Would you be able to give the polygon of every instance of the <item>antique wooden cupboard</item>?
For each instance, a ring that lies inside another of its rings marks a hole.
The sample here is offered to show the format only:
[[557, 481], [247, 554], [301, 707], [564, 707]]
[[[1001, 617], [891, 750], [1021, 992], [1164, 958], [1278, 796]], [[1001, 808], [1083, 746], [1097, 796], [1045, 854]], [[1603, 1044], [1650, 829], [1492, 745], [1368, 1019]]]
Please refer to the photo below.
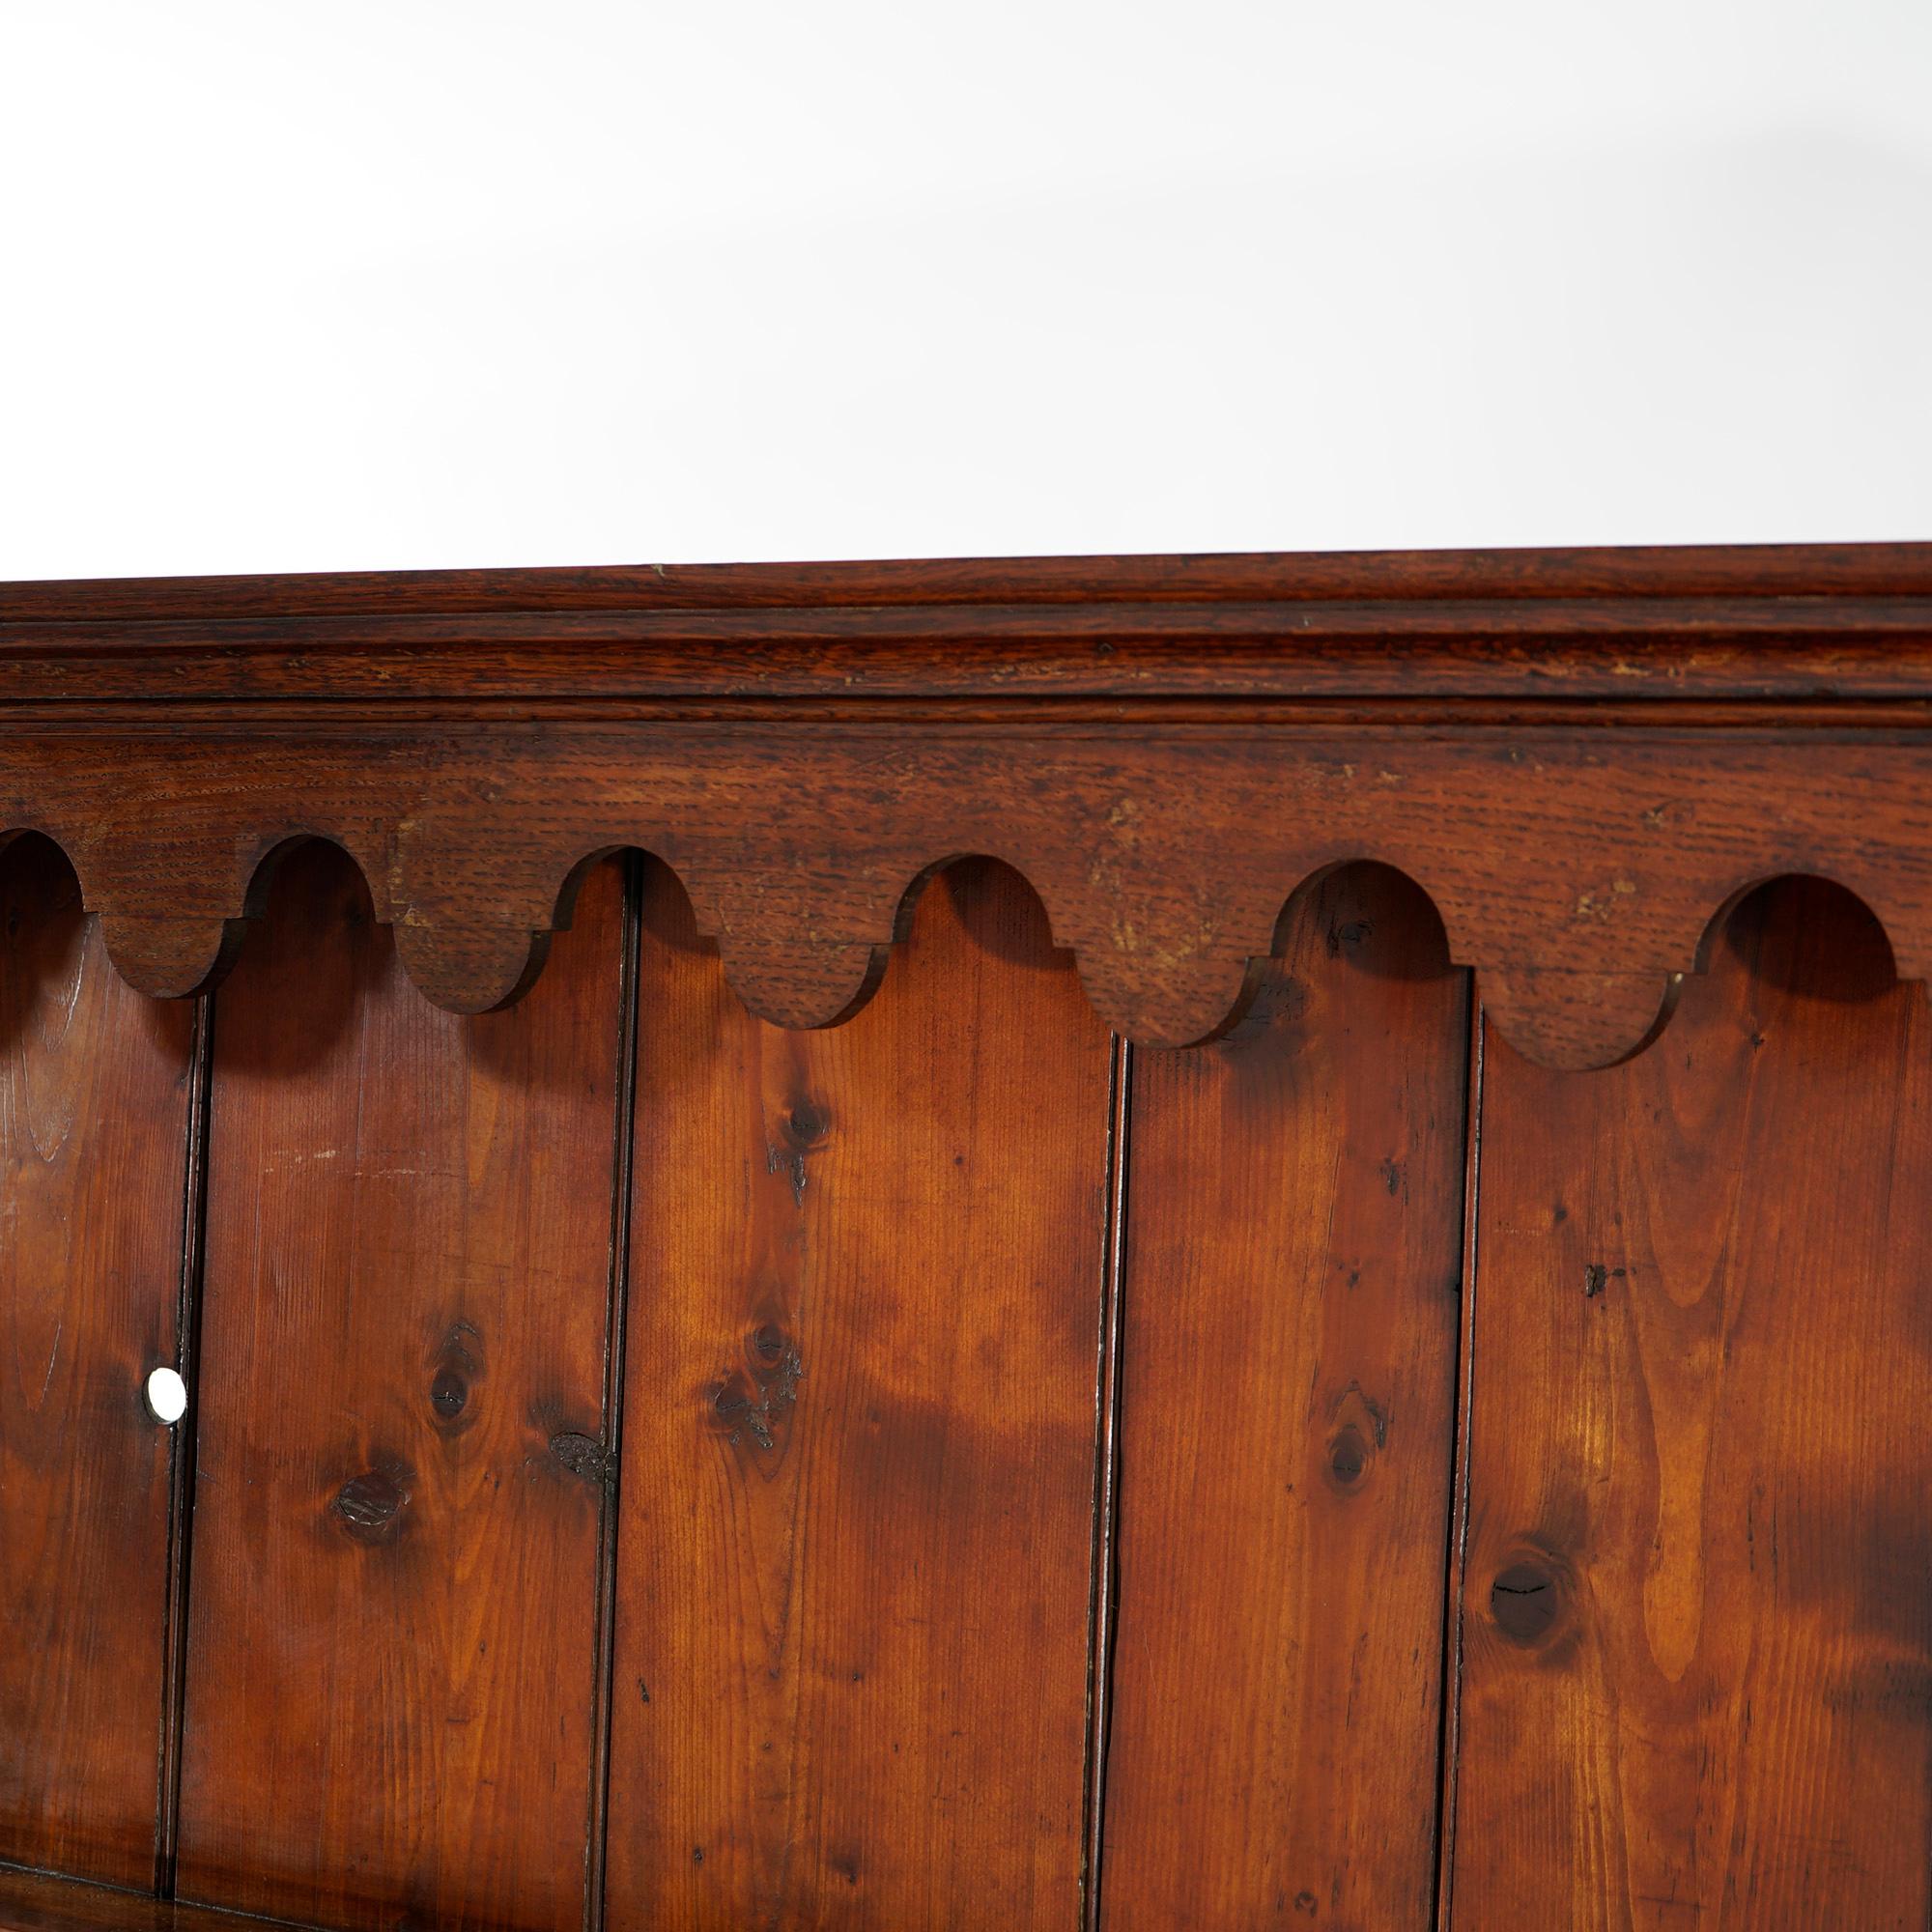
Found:
[[[0, 1927], [218, 1930], [243, 1913], [329, 1928], [915, 1928], [1923, 1927], [1932, 1898], [1932, 547], [543, 571], [8, 586], [0, 600]], [[180, 1368], [190, 1406], [169, 1427], [143, 1397], [152, 1369]]]

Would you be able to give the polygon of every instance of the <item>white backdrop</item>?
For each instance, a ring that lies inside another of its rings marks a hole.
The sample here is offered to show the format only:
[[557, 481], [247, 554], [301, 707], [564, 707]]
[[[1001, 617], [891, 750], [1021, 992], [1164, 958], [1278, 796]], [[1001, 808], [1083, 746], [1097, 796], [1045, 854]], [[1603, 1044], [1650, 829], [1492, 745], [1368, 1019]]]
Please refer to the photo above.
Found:
[[621, 6], [576, 1], [0, 0], [0, 577], [851, 555], [1932, 536], [1932, 5], [1926, 0], [1620, 0], [1614, 5], [1087, 0], [748, 0]]

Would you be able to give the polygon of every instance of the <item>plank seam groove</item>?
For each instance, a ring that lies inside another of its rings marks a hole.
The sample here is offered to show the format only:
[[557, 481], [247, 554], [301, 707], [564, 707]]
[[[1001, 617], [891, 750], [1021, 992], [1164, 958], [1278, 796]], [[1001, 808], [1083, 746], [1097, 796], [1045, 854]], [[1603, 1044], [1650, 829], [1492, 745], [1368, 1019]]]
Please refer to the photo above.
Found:
[[641, 936], [641, 858], [632, 851], [622, 857], [623, 891], [615, 1108], [612, 1153], [607, 1366], [604, 1405], [605, 1475], [599, 1554], [592, 1753], [583, 1921], [586, 1932], [598, 1932], [604, 1922], [608, 1836], [611, 1703], [614, 1695], [615, 1597], [621, 1512], [622, 1427], [630, 1270], [632, 1170], [638, 1069], [637, 1021]]
[[1104, 1834], [1106, 1751], [1111, 1714], [1113, 1634], [1118, 1607], [1118, 1517], [1120, 1501], [1121, 1321], [1130, 1135], [1131, 1044], [1117, 1034], [1113, 1038], [1106, 1163], [1106, 1228], [1102, 1270], [1097, 1379], [1095, 1468], [1088, 1693], [1090, 1727], [1084, 1795], [1083, 1924], [1086, 1932], [1097, 1932], [1100, 1921]]
[[188, 1407], [173, 1433], [171, 1447], [169, 1542], [164, 1634], [162, 1734], [158, 1767], [155, 1893], [163, 1900], [173, 1897], [179, 1818], [183, 1731], [185, 1713], [186, 1631], [188, 1621], [196, 1437], [199, 1430], [198, 1375], [213, 1029], [213, 995], [196, 1001], [191, 1041], [177, 1304], [177, 1347]]
[[1462, 1605], [1467, 1553], [1468, 1461], [1474, 1373], [1474, 1321], [1477, 1273], [1485, 1038], [1485, 1021], [1477, 975], [1469, 974], [1467, 998], [1468, 1069], [1465, 1081], [1463, 1297], [1458, 1320], [1449, 1533], [1447, 1537], [1443, 1607], [1443, 1660], [1438, 1725], [1438, 1834], [1434, 1916], [1439, 1932], [1447, 1932], [1452, 1922], [1460, 1704], [1463, 1659]]

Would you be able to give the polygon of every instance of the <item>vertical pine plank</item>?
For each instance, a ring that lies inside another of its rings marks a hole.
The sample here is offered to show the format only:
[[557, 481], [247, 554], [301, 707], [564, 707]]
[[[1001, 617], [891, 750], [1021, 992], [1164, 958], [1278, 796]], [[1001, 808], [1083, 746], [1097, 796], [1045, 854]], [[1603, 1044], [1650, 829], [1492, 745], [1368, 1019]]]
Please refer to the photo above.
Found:
[[1492, 1043], [1487, 1060], [1453, 1914], [1460, 1925], [1923, 1927], [1932, 1815], [1932, 1548], [1925, 1500], [1932, 1391], [1932, 1041], [1922, 987], [1894, 985], [1882, 935], [1858, 904], [1815, 883], [1788, 882], [1746, 903], [1707, 980], [1692, 982], [1662, 1039], [1628, 1065], [1589, 1076], [1550, 1075]]
[[308, 846], [285, 863], [270, 916], [215, 1002], [197, 1481], [179, 1882], [182, 1897], [338, 1924], [575, 1928], [582, 1918], [592, 1782], [598, 1586], [623, 895], [615, 865], [596, 869], [539, 985], [519, 1008], [465, 1023], [435, 1010], [406, 981], [355, 871], [329, 848]]
[[729, 994], [669, 875], [650, 874], [639, 974], [639, 1060], [609, 1851], [610, 1922], [667, 1928], [1074, 1926], [1078, 1905], [1111, 1045], [1023, 883], [1000, 867], [972, 863], [934, 880], [881, 990], [854, 1020], [826, 1034], [785, 1035], [751, 1018]]
[[176, 1364], [193, 1009], [142, 1001], [115, 976], [66, 860], [47, 840], [23, 837], [0, 854], [0, 1858], [138, 1888], [154, 1880], [166, 1659], [171, 1433], [147, 1412], [142, 1387], [150, 1368]]
[[1247, 1023], [1231, 1038], [1192, 1053], [1137, 1053], [1132, 1080], [1122, 1321], [1118, 1621], [1105, 1795], [1101, 1921], [1110, 1928], [1424, 1925], [1435, 1883], [1435, 1806], [1461, 1254], [1468, 980], [1447, 965], [1438, 922], [1419, 893], [1397, 873], [1361, 866], [1333, 875], [1290, 906], [1283, 947]]

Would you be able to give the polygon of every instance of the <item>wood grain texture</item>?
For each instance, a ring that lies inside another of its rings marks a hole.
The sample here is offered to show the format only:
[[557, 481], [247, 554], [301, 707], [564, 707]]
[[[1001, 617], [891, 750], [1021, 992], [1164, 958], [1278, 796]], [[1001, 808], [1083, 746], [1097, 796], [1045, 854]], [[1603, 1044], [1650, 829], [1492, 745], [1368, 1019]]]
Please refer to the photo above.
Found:
[[670, 1928], [1066, 1926], [1078, 1923], [1110, 1046], [1022, 884], [1004, 869], [976, 863], [941, 873], [923, 898], [908, 945], [872, 1006], [837, 1033], [788, 1036], [749, 1017], [731, 997], [673, 879], [655, 867], [646, 886], [609, 1856], [611, 1922]]
[[[1925, 992], [1932, 966], [1932, 545], [1680, 551], [1012, 560], [0, 586], [0, 831], [32, 837], [1, 867], [0, 1311], [0, 1853], [166, 1888], [176, 1861], [190, 1907], [72, 1905], [73, 1924], [191, 1926], [215, 1902], [343, 1929], [587, 1927], [619, 1928], [1421, 1925], [1888, 1927], [1932, 1918], [1932, 1553], [1920, 1529], [1932, 1339], [1918, 1282], [1932, 1245]], [[209, 1040], [215, 1040], [205, 1371], [193, 1431], [169, 1448], [132, 1401], [190, 1298]], [[101, 961], [154, 995], [222, 987], [212, 1025], [130, 999]], [[1470, 1210], [1458, 1184], [1466, 1091], [1488, 1067]]]
[[184, 994], [218, 980], [249, 928], [269, 863], [294, 837], [320, 833], [356, 856], [412, 979], [439, 1005], [472, 1012], [515, 1000], [532, 982], [587, 859], [626, 845], [653, 851], [678, 871], [737, 991], [762, 1016], [790, 1027], [836, 1024], [876, 987], [915, 890], [935, 863], [967, 850], [996, 854], [1029, 877], [1101, 1015], [1142, 1043], [1195, 1043], [1238, 1019], [1290, 893], [1333, 865], [1367, 856], [1400, 867], [1428, 893], [1444, 921], [1453, 960], [1486, 970], [1491, 1012], [1518, 1045], [1553, 1065], [1606, 1065], [1643, 1045], [1702, 959], [1714, 917], [1753, 882], [1797, 869], [1832, 877], [1861, 894], [1886, 923], [1906, 979], [1932, 973], [1932, 712], [1817, 707], [1803, 716], [1634, 719], [1614, 709], [1471, 720], [1426, 706], [1397, 719], [1235, 712], [1215, 717], [947, 719], [880, 705], [862, 718], [702, 715], [635, 719], [408, 716], [362, 707], [304, 720], [299, 709], [186, 721], [165, 711], [38, 738], [13, 763], [0, 737], [0, 821], [43, 823], [71, 854], [117, 962], [147, 992]]
[[1122, 1333], [1118, 1617], [1105, 1794], [1102, 1924], [1116, 1930], [1315, 1924], [1370, 1931], [1426, 1923], [1435, 1881], [1434, 1819], [1460, 1277], [1468, 979], [1446, 965], [1439, 925], [1412, 885], [1381, 867], [1348, 867], [1295, 901], [1258, 1008], [1238, 1035], [1200, 1053], [1136, 1055], [1131, 1095]]
[[1932, 1241], [1932, 1036], [1917, 991], [1894, 985], [1882, 936], [1861, 908], [1815, 882], [1791, 882], [1751, 898], [1662, 1043], [1626, 1068], [1578, 1080], [1548, 1075], [1492, 1044], [1486, 1063], [1453, 1918], [1470, 1926], [1917, 1928], [1926, 1924], [1932, 1808], [1932, 1554], [1925, 1530], [1926, 1416], [1932, 1408], [1932, 1314], [1923, 1278]]
[[1196, 1043], [1238, 1017], [1285, 898], [1308, 877], [1350, 858], [1397, 865], [1435, 900], [1456, 961], [1485, 971], [1492, 1016], [1525, 1052], [1561, 1066], [1609, 1065], [1651, 1037], [1717, 917], [1742, 889], [1791, 869], [1830, 875], [1861, 895], [1887, 923], [1907, 979], [1932, 972], [1932, 888], [1925, 798], [1932, 729], [1932, 547], [1124, 559], [512, 573], [10, 587], [0, 602], [1, 825], [43, 829], [69, 853], [117, 962], [142, 991], [176, 996], [215, 984], [260, 909], [259, 867], [290, 837], [318, 833], [355, 853], [412, 978], [438, 1005], [471, 1013], [516, 1000], [536, 978], [582, 861], [621, 845], [651, 850], [678, 871], [738, 990], [760, 1015], [786, 1027], [836, 1024], [876, 987], [917, 881], [960, 851], [994, 853], [1032, 882], [1103, 1017], [1143, 1044]]
[[615, 867], [598, 868], [544, 994], [514, 1013], [463, 1024], [427, 1007], [405, 982], [352, 867], [327, 847], [309, 846], [288, 861], [261, 947], [218, 998], [214, 1019], [204, 1328], [179, 1895], [340, 1926], [578, 1927], [582, 1919], [592, 1781], [599, 1536], [607, 1475], [604, 1408], [619, 1009], [621, 890]]
[[171, 1901], [51, 1875], [0, 1869], [0, 1932], [243, 1932], [276, 1923], [204, 1908], [176, 1905]]
[[0, 584], [0, 620], [11, 626], [61, 624], [124, 626], [156, 620], [207, 622], [316, 616], [708, 610], [966, 608], [1013, 603], [1078, 606], [1118, 599], [1135, 603], [1499, 601], [1745, 598], [1768, 602], [1811, 596], [1932, 597], [1932, 542], [1797, 545], [1727, 545], [1358, 552], [1243, 553], [688, 565], [668, 564], [105, 580], [22, 581]]
[[45, 839], [22, 838], [0, 852], [0, 1857], [137, 1887], [152, 1884], [156, 1867], [169, 1602], [171, 1433], [149, 1414], [142, 1391], [150, 1368], [177, 1365], [192, 1009], [144, 1003], [109, 968], [97, 921], [83, 914], [72, 871]]

